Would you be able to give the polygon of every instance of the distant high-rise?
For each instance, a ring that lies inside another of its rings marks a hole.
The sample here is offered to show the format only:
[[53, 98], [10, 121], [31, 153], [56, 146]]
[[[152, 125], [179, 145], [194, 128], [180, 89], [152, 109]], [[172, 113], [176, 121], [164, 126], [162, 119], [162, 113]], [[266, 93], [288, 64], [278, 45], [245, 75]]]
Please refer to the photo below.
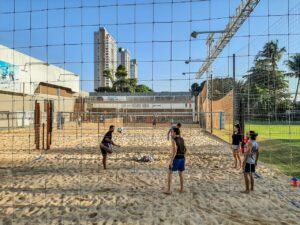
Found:
[[138, 79], [138, 64], [136, 59], [132, 59], [130, 62], [130, 72], [131, 70], [130, 74], [130, 78], [134, 78]]
[[103, 71], [106, 70], [110, 70], [113, 76], [114, 76], [115, 73], [117, 68], [117, 44], [115, 40], [109, 32], [103, 27], [101, 27], [98, 32], [94, 32], [94, 89], [98, 89], [100, 87], [111, 87], [112, 85], [111, 81], [103, 76]]
[[118, 65], [123, 65], [125, 68], [127, 72], [127, 73], [129, 77], [131, 73], [130, 72], [130, 53], [128, 49], [120, 48], [119, 47], [118, 56]]

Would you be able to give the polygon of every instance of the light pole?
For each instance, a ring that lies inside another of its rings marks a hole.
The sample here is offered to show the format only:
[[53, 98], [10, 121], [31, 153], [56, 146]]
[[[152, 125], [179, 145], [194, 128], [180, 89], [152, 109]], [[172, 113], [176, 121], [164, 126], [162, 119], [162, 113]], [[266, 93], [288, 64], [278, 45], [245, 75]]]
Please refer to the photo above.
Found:
[[[212, 71], [212, 66], [210, 66], [207, 72], [206, 97], [207, 101], [206, 106], [207, 113], [209, 110], [209, 108], [210, 108], [210, 129], [211, 135], [213, 132], [213, 113], [212, 111], [213, 109], [212, 105], [213, 101], [213, 81], [212, 76], [213, 78]], [[208, 54], [207, 52], [208, 57], [207, 57], [210, 62], [211, 58], [211, 48], [213, 41], [214, 41], [213, 36], [215, 33], [223, 33], [228, 31], [226, 28], [225, 30], [205, 31], [194, 31], [191, 33], [191, 37], [196, 38], [197, 38], [198, 35], [204, 34], [208, 34], [206, 44], [208, 48]], [[209, 106], [208, 105], [208, 100], [210, 99], [210, 107]], [[209, 97], [210, 94], [210, 98]]]
[[[185, 61], [185, 64], [188, 64], [192, 62], [206, 62], [206, 60], [198, 59], [194, 59], [192, 60], [190, 56], [189, 59]], [[196, 74], [197, 74], [197, 73], [196, 72]]]
[[228, 32], [228, 29], [224, 29], [226, 30], [222, 30], [208, 31], [194, 31], [191, 33], [191, 37], [196, 38], [197, 38], [198, 35], [203, 34], [210, 34], [219, 33], [223, 33]]

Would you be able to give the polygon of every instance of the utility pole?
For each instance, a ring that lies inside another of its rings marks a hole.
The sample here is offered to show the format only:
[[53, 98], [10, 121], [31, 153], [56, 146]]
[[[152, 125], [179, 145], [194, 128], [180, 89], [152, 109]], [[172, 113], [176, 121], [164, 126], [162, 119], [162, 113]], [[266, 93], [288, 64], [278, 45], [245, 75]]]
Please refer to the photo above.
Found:
[[[207, 114], [210, 110], [210, 132], [212, 135], [213, 131], [213, 106], [212, 108], [213, 100], [213, 91], [212, 66], [210, 65], [208, 70], [207, 73], [207, 83], [206, 87], [207, 87], [206, 99], [207, 105], [206, 103], [206, 108]], [[211, 47], [214, 40], [213, 41], [213, 37], [214, 33], [209, 33], [208, 36], [206, 43], [206, 44], [208, 47], [208, 59], [210, 59], [211, 55]], [[209, 105], [208, 105], [210, 102], [210, 108]]]
[[235, 125], [236, 119], [236, 76], [235, 71], [236, 73], [235, 68], [235, 54], [233, 54], [233, 126]]

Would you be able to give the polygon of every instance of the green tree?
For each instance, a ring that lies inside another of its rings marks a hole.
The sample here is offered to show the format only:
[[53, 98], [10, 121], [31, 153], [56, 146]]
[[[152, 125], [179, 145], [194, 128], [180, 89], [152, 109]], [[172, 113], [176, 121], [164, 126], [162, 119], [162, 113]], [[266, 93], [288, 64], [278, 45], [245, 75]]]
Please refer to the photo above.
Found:
[[294, 100], [294, 105], [296, 104], [299, 87], [300, 81], [300, 53], [298, 53], [296, 54], [290, 57], [290, 58], [286, 63], [288, 67], [291, 72], [290, 73], [286, 73], [286, 76], [293, 77], [297, 79], [298, 79], [297, 82], [296, 90]]
[[200, 85], [197, 83], [193, 83], [191, 86], [191, 87], [190, 91], [192, 95], [196, 97], [197, 96], [198, 96], [201, 90], [200, 89]]
[[129, 78], [127, 82], [128, 82], [128, 92], [132, 93], [136, 91], [136, 88], [138, 83], [136, 78]]
[[285, 47], [280, 48], [278, 44], [278, 40], [274, 41], [271, 41], [265, 44], [262, 51], [261, 50], [257, 56], [256, 55], [256, 60], [262, 61], [264, 65], [269, 65], [271, 66], [271, 70], [274, 74], [276, 72], [277, 68], [277, 64], [281, 59], [283, 55], [286, 51]]
[[116, 80], [113, 84], [113, 88], [117, 91], [124, 92], [126, 91], [128, 87], [128, 82], [127, 77], [128, 75], [125, 66], [121, 65], [119, 65], [117, 69], [115, 74]]
[[107, 78], [111, 81], [112, 85], [112, 87], [101, 87], [95, 90], [97, 92], [128, 92], [132, 93], [137, 92], [153, 92], [153, 90], [148, 87], [144, 85], [138, 85], [137, 79], [135, 78], [128, 78], [128, 74], [125, 67], [123, 65], [119, 65], [113, 77], [112, 71], [108, 69], [103, 71], [103, 76]]
[[108, 69], [107, 69], [103, 71], [103, 75], [104, 77], [109, 79], [113, 85], [114, 81], [115, 83], [112, 73], [112, 71]]
[[135, 92], [142, 93], [148, 93], [153, 92], [153, 90], [147, 86], [142, 84], [140, 84], [136, 86], [135, 91]]
[[97, 89], [94, 90], [97, 92], [114, 92], [114, 90], [110, 87], [100, 87]]
[[285, 77], [284, 72], [278, 69], [278, 64], [286, 50], [278, 46], [278, 41], [272, 41], [265, 44], [262, 51], [258, 53], [254, 61], [254, 66], [250, 69], [246, 78], [245, 86], [247, 87], [248, 103], [248, 107], [251, 105], [252, 110], [247, 112], [264, 115], [273, 112], [275, 116], [275, 119], [277, 119], [277, 114], [282, 108], [282, 110], [287, 107], [280, 107], [287, 104], [291, 94], [288, 93], [288, 82], [284, 79]]

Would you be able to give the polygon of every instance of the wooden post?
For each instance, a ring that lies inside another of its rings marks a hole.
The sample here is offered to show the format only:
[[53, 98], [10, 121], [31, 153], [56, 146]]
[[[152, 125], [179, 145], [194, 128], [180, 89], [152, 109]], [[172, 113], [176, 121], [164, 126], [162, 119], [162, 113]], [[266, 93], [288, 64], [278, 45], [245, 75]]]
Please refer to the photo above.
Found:
[[[78, 122], [76, 122], [76, 140], [78, 137], [78, 131], [77, 130]], [[78, 120], [78, 119], [77, 118], [77, 120]]]
[[9, 114], [10, 113], [7, 113], [7, 117], [8, 125], [8, 132], [10, 132], [10, 118], [8, 117], [10, 117]]
[[44, 150], [45, 149], [44, 146], [44, 135], [45, 131], [44, 133], [45, 129], [45, 123], [43, 123], [42, 127], [43, 125], [42, 138], [42, 149]]
[[31, 142], [30, 141], [31, 135], [29, 133], [28, 139], [29, 137], [28, 141], [29, 139], [29, 154], [31, 154]]
[[97, 116], [98, 120], [98, 143], [100, 140], [100, 123], [99, 125], [100, 121], [100, 118], [98, 117]]
[[47, 133], [46, 131], [47, 135], [46, 150], [50, 149], [51, 140], [50, 127], [50, 122], [51, 124], [50, 118], [51, 120], [50, 113], [50, 104], [48, 101], [46, 106], [47, 112]]
[[37, 100], [35, 103], [35, 141], [36, 149], [39, 149], [40, 147], [40, 103], [37, 103]]
[[49, 109], [50, 117], [49, 115], [50, 119], [49, 123], [50, 137], [50, 146], [52, 143], [52, 135], [53, 125], [52, 127], [53, 121], [53, 101], [50, 101], [49, 104]]

